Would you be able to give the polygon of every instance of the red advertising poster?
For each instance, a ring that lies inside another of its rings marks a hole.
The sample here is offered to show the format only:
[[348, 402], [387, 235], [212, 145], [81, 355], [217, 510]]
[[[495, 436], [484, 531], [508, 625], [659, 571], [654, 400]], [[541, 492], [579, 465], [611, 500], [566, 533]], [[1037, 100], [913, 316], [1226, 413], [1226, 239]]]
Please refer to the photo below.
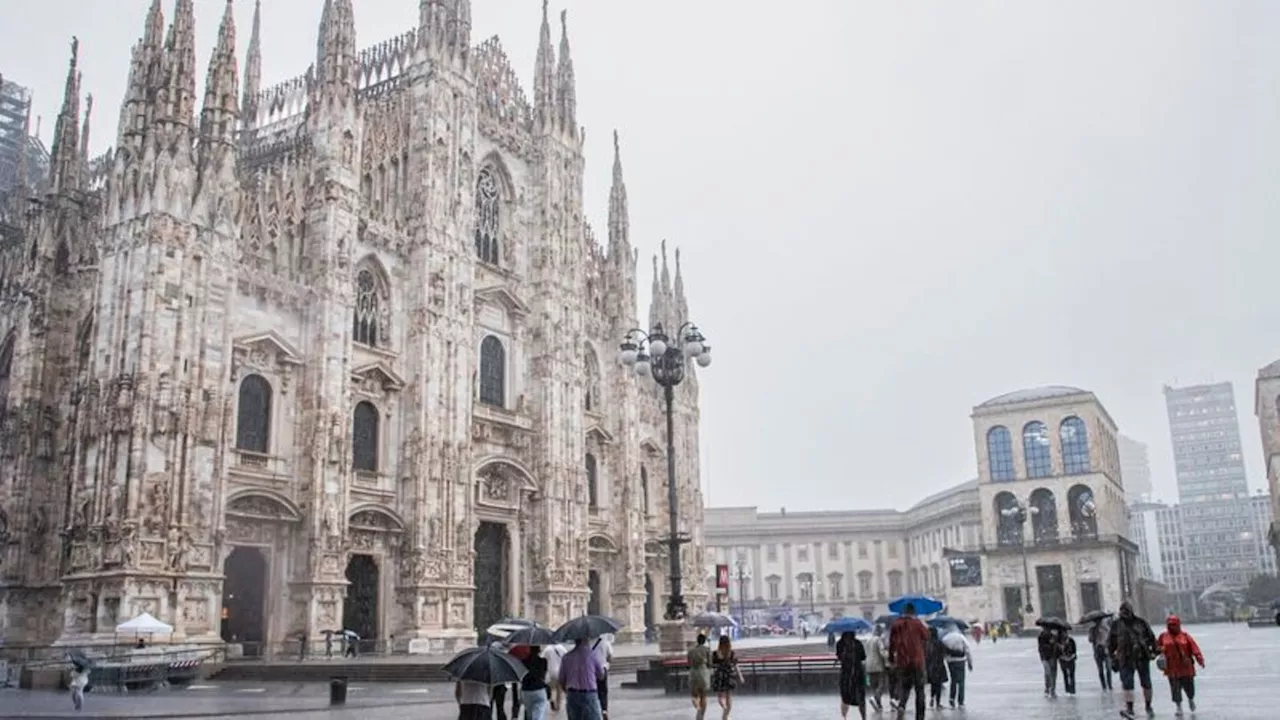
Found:
[[726, 564], [718, 564], [716, 567], [716, 583], [717, 589], [723, 590], [727, 590], [729, 586], [729, 566]]

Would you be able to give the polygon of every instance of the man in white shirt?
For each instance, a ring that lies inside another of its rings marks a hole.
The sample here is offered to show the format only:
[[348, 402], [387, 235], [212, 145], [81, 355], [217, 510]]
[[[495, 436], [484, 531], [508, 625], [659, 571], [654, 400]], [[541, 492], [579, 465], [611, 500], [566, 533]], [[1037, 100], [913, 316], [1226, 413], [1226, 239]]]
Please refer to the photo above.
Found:
[[598, 680], [597, 692], [600, 702], [603, 718], [608, 719], [608, 673], [613, 654], [613, 634], [606, 634], [592, 641], [592, 651], [605, 670], [604, 676]]
[[560, 666], [562, 658], [569, 651], [563, 645], [557, 644], [543, 646], [540, 655], [547, 663], [547, 681], [549, 693], [548, 698], [553, 712], [557, 712], [562, 702], [563, 689], [559, 681]]

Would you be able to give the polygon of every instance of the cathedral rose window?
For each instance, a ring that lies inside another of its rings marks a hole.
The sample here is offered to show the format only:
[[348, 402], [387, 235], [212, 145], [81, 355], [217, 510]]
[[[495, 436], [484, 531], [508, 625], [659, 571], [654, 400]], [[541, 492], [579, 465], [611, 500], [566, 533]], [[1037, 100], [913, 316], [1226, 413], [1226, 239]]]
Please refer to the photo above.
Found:
[[475, 250], [477, 256], [481, 261], [497, 265], [499, 261], [499, 226], [500, 194], [498, 181], [491, 166], [487, 166], [481, 169], [477, 181], [475, 203]]

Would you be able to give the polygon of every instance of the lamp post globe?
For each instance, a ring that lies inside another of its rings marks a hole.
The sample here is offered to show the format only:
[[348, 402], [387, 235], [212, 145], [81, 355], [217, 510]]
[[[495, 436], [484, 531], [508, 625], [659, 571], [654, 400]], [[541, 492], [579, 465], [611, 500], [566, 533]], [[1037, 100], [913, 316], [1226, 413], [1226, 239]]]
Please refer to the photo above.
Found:
[[651, 378], [663, 389], [666, 426], [669, 534], [662, 542], [668, 547], [670, 567], [670, 591], [664, 617], [668, 621], [683, 621], [687, 615], [687, 606], [684, 599], [680, 547], [690, 541], [690, 536], [679, 532], [679, 513], [675, 458], [674, 423], [674, 388], [684, 380], [688, 361], [694, 361], [700, 367], [709, 367], [711, 361], [710, 348], [696, 326], [685, 321], [674, 335], [669, 336], [661, 323], [655, 324], [648, 332], [638, 329], [628, 331], [620, 344], [618, 358], [622, 364], [631, 368], [638, 378]]

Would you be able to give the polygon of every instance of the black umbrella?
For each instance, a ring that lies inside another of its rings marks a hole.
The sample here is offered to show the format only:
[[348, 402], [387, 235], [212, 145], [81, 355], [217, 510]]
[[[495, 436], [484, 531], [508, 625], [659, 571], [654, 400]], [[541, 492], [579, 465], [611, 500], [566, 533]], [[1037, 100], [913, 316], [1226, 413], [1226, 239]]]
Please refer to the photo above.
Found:
[[1035, 624], [1043, 628], [1052, 628], [1070, 631], [1072, 626], [1063, 620], [1055, 617], [1045, 617], [1036, 621]]
[[519, 682], [528, 671], [524, 664], [504, 651], [488, 647], [476, 647], [466, 649], [459, 653], [443, 666], [443, 670], [454, 679], [476, 682], [492, 686]]
[[622, 628], [622, 624], [611, 618], [599, 615], [585, 615], [573, 619], [559, 626], [552, 637], [556, 643], [587, 639], [613, 633]]
[[539, 625], [531, 625], [515, 631], [502, 640], [508, 646], [524, 645], [535, 646], [551, 645], [555, 643], [553, 630]]
[[94, 667], [94, 662], [84, 654], [81, 650], [75, 649], [67, 652], [68, 659], [75, 667], [77, 671], [82, 671]]
[[882, 625], [887, 626], [892, 624], [899, 616], [897, 613], [889, 613], [877, 617], [874, 622], [877, 625]]
[[1112, 612], [1100, 610], [1096, 610], [1085, 614], [1080, 619], [1078, 623], [1082, 625], [1090, 623], [1099, 622], [1111, 617], [1114, 615]]

